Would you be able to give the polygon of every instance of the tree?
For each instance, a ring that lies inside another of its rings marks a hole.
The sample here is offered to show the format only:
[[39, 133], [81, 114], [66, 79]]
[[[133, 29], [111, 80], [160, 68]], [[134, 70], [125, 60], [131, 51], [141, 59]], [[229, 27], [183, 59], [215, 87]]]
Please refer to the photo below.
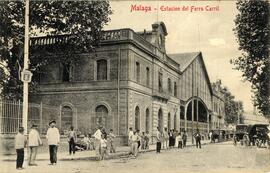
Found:
[[[53, 61], [60, 61], [64, 63], [76, 62], [76, 52], [87, 52], [94, 51], [102, 36], [102, 29], [110, 20], [109, 15], [112, 14], [108, 1], [30, 1], [30, 12], [29, 16], [30, 24], [30, 37], [41, 35], [61, 35], [66, 34], [70, 35], [68, 43], [64, 45], [58, 44], [42, 48], [33, 46], [30, 49], [30, 69], [34, 74], [45, 65]], [[24, 18], [24, 12], [25, 4], [21, 1], [0, 1], [0, 61], [4, 62], [8, 65], [6, 66], [9, 75], [4, 79], [3, 90], [4, 97], [18, 99], [22, 97], [22, 83], [19, 79], [19, 69], [23, 64]], [[56, 51], [64, 54], [49, 59], [46, 55], [53, 55]], [[30, 83], [30, 91], [34, 91], [36, 82], [34, 81]], [[33, 56], [36, 51], [43, 53], [42, 59], [40, 56]]]
[[269, 98], [270, 94], [269, 79], [270, 69], [269, 52], [269, 41], [269, 2], [262, 0], [238, 0], [236, 4], [239, 12], [236, 17], [235, 22], [235, 26], [234, 31], [238, 39], [239, 49], [243, 52], [241, 57], [231, 61], [235, 65], [236, 69], [243, 72], [242, 77], [251, 83], [254, 97], [254, 105], [257, 106], [260, 112], [261, 113], [266, 116], [270, 116], [270, 102]]
[[240, 123], [243, 123], [243, 103], [240, 101], [235, 101], [234, 98], [235, 98], [227, 88], [225, 87], [223, 90], [225, 102], [225, 122], [228, 124], [237, 124], [238, 120], [238, 115], [239, 113]]

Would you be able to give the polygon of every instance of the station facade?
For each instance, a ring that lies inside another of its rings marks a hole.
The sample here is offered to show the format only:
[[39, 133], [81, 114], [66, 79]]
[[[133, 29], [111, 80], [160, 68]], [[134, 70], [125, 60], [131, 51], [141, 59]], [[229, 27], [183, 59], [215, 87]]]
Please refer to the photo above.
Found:
[[[136, 32], [131, 29], [122, 29], [103, 31], [103, 38], [99, 47], [92, 53], [83, 54], [78, 54], [78, 64], [70, 64], [56, 63], [47, 65], [43, 70], [43, 73], [35, 74], [39, 81], [38, 88], [38, 92], [30, 95], [30, 101], [59, 108], [59, 114], [54, 111], [44, 111], [42, 117], [43, 121], [56, 120], [61, 131], [66, 130], [72, 125], [76, 128], [83, 132], [93, 132], [99, 126], [103, 126], [106, 130], [113, 129], [118, 138], [121, 143], [125, 143], [129, 128], [138, 129], [142, 132], [149, 131], [150, 134], [155, 135], [157, 127], [170, 129], [185, 130], [189, 133], [198, 129], [205, 135], [212, 129], [222, 128], [224, 124], [225, 109], [223, 93], [220, 85], [220, 81], [213, 83], [210, 82], [204, 62], [202, 53], [198, 52], [171, 54], [166, 53], [165, 44], [167, 33], [166, 25], [162, 22], [153, 23], [151, 31]], [[53, 44], [64, 44], [69, 39], [62, 36], [54, 36], [52, 37], [37, 37], [31, 39], [31, 46], [45, 46]]]

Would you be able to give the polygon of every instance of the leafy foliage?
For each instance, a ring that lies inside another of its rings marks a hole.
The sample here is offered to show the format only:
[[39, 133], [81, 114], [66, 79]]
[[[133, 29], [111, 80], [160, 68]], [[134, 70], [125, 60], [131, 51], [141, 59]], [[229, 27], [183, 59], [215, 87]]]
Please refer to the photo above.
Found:
[[[33, 72], [40, 70], [43, 66], [52, 61], [59, 61], [63, 63], [68, 63], [76, 61], [76, 53], [93, 51], [98, 44], [101, 37], [101, 30], [110, 20], [109, 16], [112, 12], [108, 1], [60, 1], [30, 1], [30, 12], [29, 16], [30, 24], [30, 35], [31, 37], [39, 35], [59, 35], [68, 34], [73, 36], [68, 40], [68, 44], [62, 45], [57, 44], [50, 46], [46, 46], [42, 48], [38, 46], [32, 46], [30, 50], [30, 63], [30, 70]], [[3, 85], [3, 92], [5, 97], [18, 99], [22, 97], [22, 83], [19, 79], [19, 68], [23, 63], [24, 20], [24, 12], [25, 5], [23, 1], [0, 1], [0, 61], [7, 63], [7, 69], [9, 74], [5, 79]], [[35, 88], [35, 82], [33, 81], [30, 86], [32, 92]], [[54, 55], [56, 52], [62, 56], [54, 56], [49, 59], [47, 55]]]
[[235, 65], [236, 69], [242, 71], [244, 79], [250, 82], [252, 86], [252, 90], [254, 94], [254, 103], [258, 108], [262, 114], [266, 116], [270, 116], [270, 103], [269, 96], [270, 92], [269, 83], [269, 71], [270, 66], [269, 63], [269, 25], [269, 2], [261, 0], [238, 0], [236, 5], [239, 13], [236, 17], [235, 22], [235, 26], [234, 31], [238, 39], [239, 49], [243, 52], [241, 56], [231, 62]]
[[243, 123], [243, 103], [240, 101], [238, 102], [234, 100], [235, 97], [233, 96], [229, 90], [225, 87], [223, 90], [225, 101], [225, 122], [228, 124], [237, 124], [238, 120], [238, 115], [239, 113], [240, 123]]

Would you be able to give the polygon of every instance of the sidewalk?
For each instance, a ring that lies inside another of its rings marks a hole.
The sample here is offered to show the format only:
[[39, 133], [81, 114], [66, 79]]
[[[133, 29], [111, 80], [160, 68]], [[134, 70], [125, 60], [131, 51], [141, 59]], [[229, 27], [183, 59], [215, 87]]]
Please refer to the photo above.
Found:
[[[77, 151], [75, 155], [69, 155], [69, 153], [67, 152], [58, 152], [57, 156], [60, 161], [79, 160], [96, 160], [97, 158], [94, 150], [90, 151]], [[112, 159], [122, 157], [128, 157], [129, 155], [130, 147], [128, 146], [120, 146], [116, 148], [116, 153], [111, 154], [111, 152], [107, 158], [108, 159]], [[39, 153], [37, 155], [37, 159], [35, 160], [49, 160], [49, 153]], [[3, 156], [2, 157], [2, 161], [16, 161], [16, 155], [5, 155]], [[141, 150], [138, 152], [142, 153], [147, 152], [152, 152], [156, 150], [156, 145], [154, 144], [152, 145], [150, 145], [148, 150]], [[204, 140], [200, 142], [203, 145], [210, 144], [210, 141], [208, 140]], [[187, 147], [191, 147], [196, 145], [195, 144], [191, 144], [191, 141], [187, 141]], [[27, 158], [27, 154], [29, 153], [25, 152], [25, 155], [26, 161], [28, 157]]]

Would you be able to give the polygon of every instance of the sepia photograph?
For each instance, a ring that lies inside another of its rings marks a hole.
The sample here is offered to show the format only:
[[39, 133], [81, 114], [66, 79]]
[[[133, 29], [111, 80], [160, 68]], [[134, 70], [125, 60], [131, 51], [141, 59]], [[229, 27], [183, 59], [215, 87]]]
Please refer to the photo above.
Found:
[[268, 0], [123, 0], [0, 0], [0, 173], [12, 173], [16, 172], [31, 173], [140, 173], [270, 173], [270, 83], [269, 14], [270, 6]]

